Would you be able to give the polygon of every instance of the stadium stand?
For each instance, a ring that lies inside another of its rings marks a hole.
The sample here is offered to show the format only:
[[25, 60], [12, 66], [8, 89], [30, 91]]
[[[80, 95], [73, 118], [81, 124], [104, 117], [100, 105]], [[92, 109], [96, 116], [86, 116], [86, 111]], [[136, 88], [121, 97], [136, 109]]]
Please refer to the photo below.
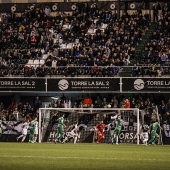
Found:
[[[27, 10], [19, 17], [13, 12], [8, 19], [7, 23], [0, 23], [0, 48], [1, 52], [0, 63], [0, 77], [42, 77], [51, 76], [49, 77], [68, 76], [90, 76], [88, 77], [96, 76], [100, 77], [129, 76], [135, 77], [142, 76], [155, 76], [153, 77], [169, 76], [170, 72], [169, 67], [170, 63], [169, 38], [169, 9], [168, 5], [165, 2], [157, 22], [151, 22], [149, 13], [142, 14], [141, 10], [130, 14], [126, 11], [123, 12], [120, 20], [117, 20], [117, 14], [111, 10], [105, 11], [100, 11], [95, 8], [90, 8], [87, 3], [80, 11], [75, 11], [71, 13], [57, 12], [55, 16], [48, 16], [40, 9], [36, 8], [31, 10]], [[134, 100], [130, 99], [132, 107], [144, 107], [142, 103], [147, 103], [145, 100], [134, 104]], [[160, 111], [163, 116], [168, 117], [164, 111], [165, 101], [161, 101]], [[93, 102], [94, 107], [105, 107], [100, 104], [96, 98]], [[115, 107], [123, 107], [111, 102], [115, 99], [110, 99], [105, 108], [109, 104]], [[80, 105], [75, 102], [71, 107], [83, 105], [81, 100]], [[54, 107], [58, 107], [58, 102], [56, 102]], [[22, 113], [25, 112], [18, 108]], [[63, 107], [60, 102], [60, 107]], [[3, 109], [3, 102], [1, 106]]]
[[[135, 52], [136, 45], [139, 44], [149, 27], [149, 14], [142, 15], [142, 11], [137, 11], [130, 15], [127, 11], [124, 11], [119, 21], [117, 18], [117, 14], [109, 10], [107, 11], [100, 11], [95, 8], [91, 8], [87, 6], [83, 8], [81, 12], [73, 11], [75, 12], [69, 13], [57, 12], [56, 16], [47, 16], [42, 10], [37, 8], [30, 10], [25, 10], [25, 13], [18, 17], [14, 12], [9, 19], [7, 23], [0, 23], [2, 36], [1, 43], [1, 76], [24, 76], [28, 77], [33, 76], [41, 77], [48, 76], [114, 76], [119, 76], [118, 73], [122, 71], [122, 66], [131, 66], [136, 61]], [[76, 70], [74, 75], [72, 70]], [[86, 10], [86, 14], [82, 12]]]

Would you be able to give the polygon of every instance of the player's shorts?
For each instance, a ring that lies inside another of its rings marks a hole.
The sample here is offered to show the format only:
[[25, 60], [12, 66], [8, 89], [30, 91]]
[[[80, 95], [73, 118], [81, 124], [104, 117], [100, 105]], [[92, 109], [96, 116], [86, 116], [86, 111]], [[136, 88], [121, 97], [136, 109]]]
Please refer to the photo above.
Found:
[[30, 134], [34, 134], [34, 128], [30, 128]]
[[63, 133], [64, 131], [64, 127], [63, 126], [59, 126], [57, 127], [58, 133]]
[[38, 128], [37, 128], [35, 129], [34, 130], [34, 134], [38, 134]]
[[104, 132], [103, 131], [99, 131], [97, 132], [99, 136], [103, 136], [104, 138]]
[[143, 140], [148, 140], [149, 136], [148, 138], [148, 133], [146, 132], [142, 132], [141, 136], [143, 137]]
[[22, 132], [23, 135], [27, 135], [27, 129], [23, 129]]
[[110, 133], [111, 136], [114, 132], [114, 130], [111, 130]]
[[121, 129], [119, 128], [115, 128], [114, 130], [114, 134], [119, 135], [121, 131]]
[[71, 137], [72, 137], [72, 138], [76, 136], [76, 133], [73, 131], [69, 132], [66, 132], [66, 136]]
[[156, 138], [154, 137], [159, 137], [159, 136], [153, 129], [151, 132], [151, 139]]

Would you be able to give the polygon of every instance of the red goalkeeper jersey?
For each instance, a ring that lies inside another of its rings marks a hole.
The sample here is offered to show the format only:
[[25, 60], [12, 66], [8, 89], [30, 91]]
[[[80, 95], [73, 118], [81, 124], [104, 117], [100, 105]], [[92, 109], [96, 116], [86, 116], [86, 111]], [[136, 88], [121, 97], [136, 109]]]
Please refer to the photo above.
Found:
[[99, 130], [97, 131], [104, 131], [105, 127], [105, 124], [101, 123], [103, 124], [99, 124], [95, 127]]

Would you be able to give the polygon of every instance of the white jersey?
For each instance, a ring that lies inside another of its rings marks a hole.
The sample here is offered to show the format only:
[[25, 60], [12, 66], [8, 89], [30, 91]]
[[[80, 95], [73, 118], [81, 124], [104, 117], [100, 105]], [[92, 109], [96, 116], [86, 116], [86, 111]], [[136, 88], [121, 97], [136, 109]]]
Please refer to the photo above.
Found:
[[70, 132], [66, 132], [66, 136], [70, 137], [74, 138], [72, 137], [76, 136], [78, 127], [77, 128], [77, 124], [75, 124], [71, 129], [71, 131]]
[[25, 122], [26, 123], [23, 123], [22, 127], [23, 125], [22, 134], [27, 135], [27, 132], [29, 127], [29, 123]]
[[18, 121], [19, 117], [17, 116], [19, 116], [19, 112], [17, 111], [13, 111], [13, 115], [14, 115], [17, 121]]
[[77, 131], [77, 124], [75, 124], [72, 129], [72, 131], [75, 131], [73, 132]]
[[149, 137], [148, 134], [149, 126], [147, 125], [142, 125], [141, 128], [141, 132], [142, 130], [141, 135], [142, 136], [140, 136], [142, 140], [142, 141], [146, 142], [145, 141], [147, 142]]

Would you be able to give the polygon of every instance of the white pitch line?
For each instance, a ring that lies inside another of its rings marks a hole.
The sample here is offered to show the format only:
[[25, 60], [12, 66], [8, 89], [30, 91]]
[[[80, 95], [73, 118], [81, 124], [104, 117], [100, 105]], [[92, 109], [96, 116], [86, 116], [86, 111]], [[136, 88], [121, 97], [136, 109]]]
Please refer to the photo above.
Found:
[[168, 161], [169, 163], [169, 160], [157, 159], [135, 159], [131, 158], [133, 159], [129, 158], [101, 158], [95, 157], [97, 158], [83, 157], [58, 157], [42, 156], [26, 156], [10, 155], [0, 155], [1, 159], [4, 158], [33, 158], [48, 159], [72, 159], [87, 160], [118, 160], [122, 161], [120, 160], [125, 161], [155, 161], [166, 162]]

